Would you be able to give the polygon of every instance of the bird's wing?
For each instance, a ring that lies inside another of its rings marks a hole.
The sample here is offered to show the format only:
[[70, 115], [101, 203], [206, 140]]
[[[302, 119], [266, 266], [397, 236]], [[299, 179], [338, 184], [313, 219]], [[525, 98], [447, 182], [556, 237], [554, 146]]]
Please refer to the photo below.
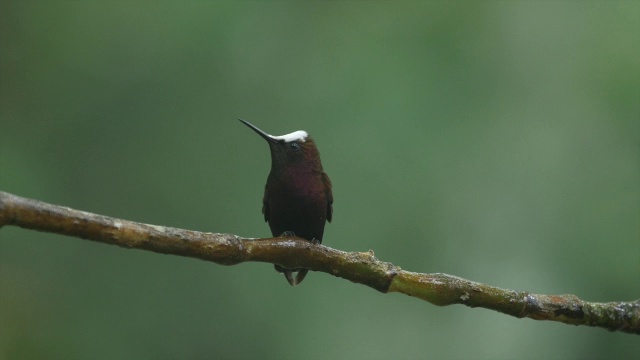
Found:
[[264, 215], [265, 222], [269, 220], [269, 207], [268, 198], [267, 189], [265, 186], [265, 190], [263, 198], [263, 203], [262, 212]]
[[332, 222], [333, 205], [332, 207], [333, 202], [332, 187], [331, 181], [326, 173], [322, 172], [322, 178], [324, 185], [325, 193], [325, 197], [327, 201], [327, 213], [326, 218], [328, 222]]

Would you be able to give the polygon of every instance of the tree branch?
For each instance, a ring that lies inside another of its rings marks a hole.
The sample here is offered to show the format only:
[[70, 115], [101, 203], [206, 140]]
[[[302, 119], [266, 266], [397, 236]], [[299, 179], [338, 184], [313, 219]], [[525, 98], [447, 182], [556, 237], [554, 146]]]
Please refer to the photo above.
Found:
[[371, 287], [383, 293], [398, 292], [419, 298], [439, 306], [462, 304], [471, 307], [482, 307], [520, 318], [557, 321], [569, 324], [600, 327], [615, 331], [640, 334], [640, 300], [629, 302], [594, 303], [581, 300], [573, 295], [542, 295], [519, 291], [506, 290], [441, 273], [429, 274], [408, 272], [390, 263], [379, 261], [372, 252], [345, 252], [297, 238], [271, 238], [259, 239], [243, 238], [231, 234], [207, 233], [138, 223], [94, 214], [0, 192], [0, 227], [7, 225], [77, 237], [109, 244], [201, 259], [224, 265], [231, 265], [251, 261], [273, 263], [289, 268], [305, 268], [323, 272]]

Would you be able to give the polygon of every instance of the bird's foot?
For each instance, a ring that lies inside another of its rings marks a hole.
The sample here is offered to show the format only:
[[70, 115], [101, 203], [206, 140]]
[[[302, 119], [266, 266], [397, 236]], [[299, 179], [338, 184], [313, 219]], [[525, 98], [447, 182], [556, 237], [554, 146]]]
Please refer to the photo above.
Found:
[[281, 237], [294, 237], [295, 235], [295, 233], [291, 231], [286, 231], [282, 233]]
[[311, 241], [312, 244], [317, 245], [321, 244], [321, 241], [316, 239], [317, 238], [313, 238]]

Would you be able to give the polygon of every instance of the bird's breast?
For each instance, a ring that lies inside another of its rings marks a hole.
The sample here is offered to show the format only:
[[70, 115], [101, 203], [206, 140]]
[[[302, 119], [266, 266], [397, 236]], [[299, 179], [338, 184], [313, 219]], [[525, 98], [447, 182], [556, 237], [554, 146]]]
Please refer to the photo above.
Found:
[[327, 200], [321, 174], [310, 176], [297, 176], [293, 175], [285, 179], [278, 181], [271, 179], [267, 187], [267, 197], [269, 209], [269, 224], [275, 237], [286, 231], [290, 231], [303, 238], [321, 240], [327, 215]]

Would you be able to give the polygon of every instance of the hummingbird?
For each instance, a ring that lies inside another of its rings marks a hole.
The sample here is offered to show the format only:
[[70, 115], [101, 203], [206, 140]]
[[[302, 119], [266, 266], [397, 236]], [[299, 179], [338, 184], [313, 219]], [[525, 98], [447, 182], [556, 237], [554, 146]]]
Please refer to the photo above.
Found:
[[[314, 141], [306, 131], [299, 130], [286, 135], [276, 136], [270, 135], [247, 121], [238, 119], [268, 142], [271, 155], [271, 169], [266, 182], [262, 207], [263, 218], [268, 223], [273, 236], [297, 236], [317, 244], [321, 243], [326, 222], [332, 222], [333, 203], [332, 186], [329, 177], [323, 170], [318, 149]], [[284, 274], [290, 285], [294, 286], [302, 282], [309, 270], [304, 268], [288, 269], [274, 264], [276, 271]]]

